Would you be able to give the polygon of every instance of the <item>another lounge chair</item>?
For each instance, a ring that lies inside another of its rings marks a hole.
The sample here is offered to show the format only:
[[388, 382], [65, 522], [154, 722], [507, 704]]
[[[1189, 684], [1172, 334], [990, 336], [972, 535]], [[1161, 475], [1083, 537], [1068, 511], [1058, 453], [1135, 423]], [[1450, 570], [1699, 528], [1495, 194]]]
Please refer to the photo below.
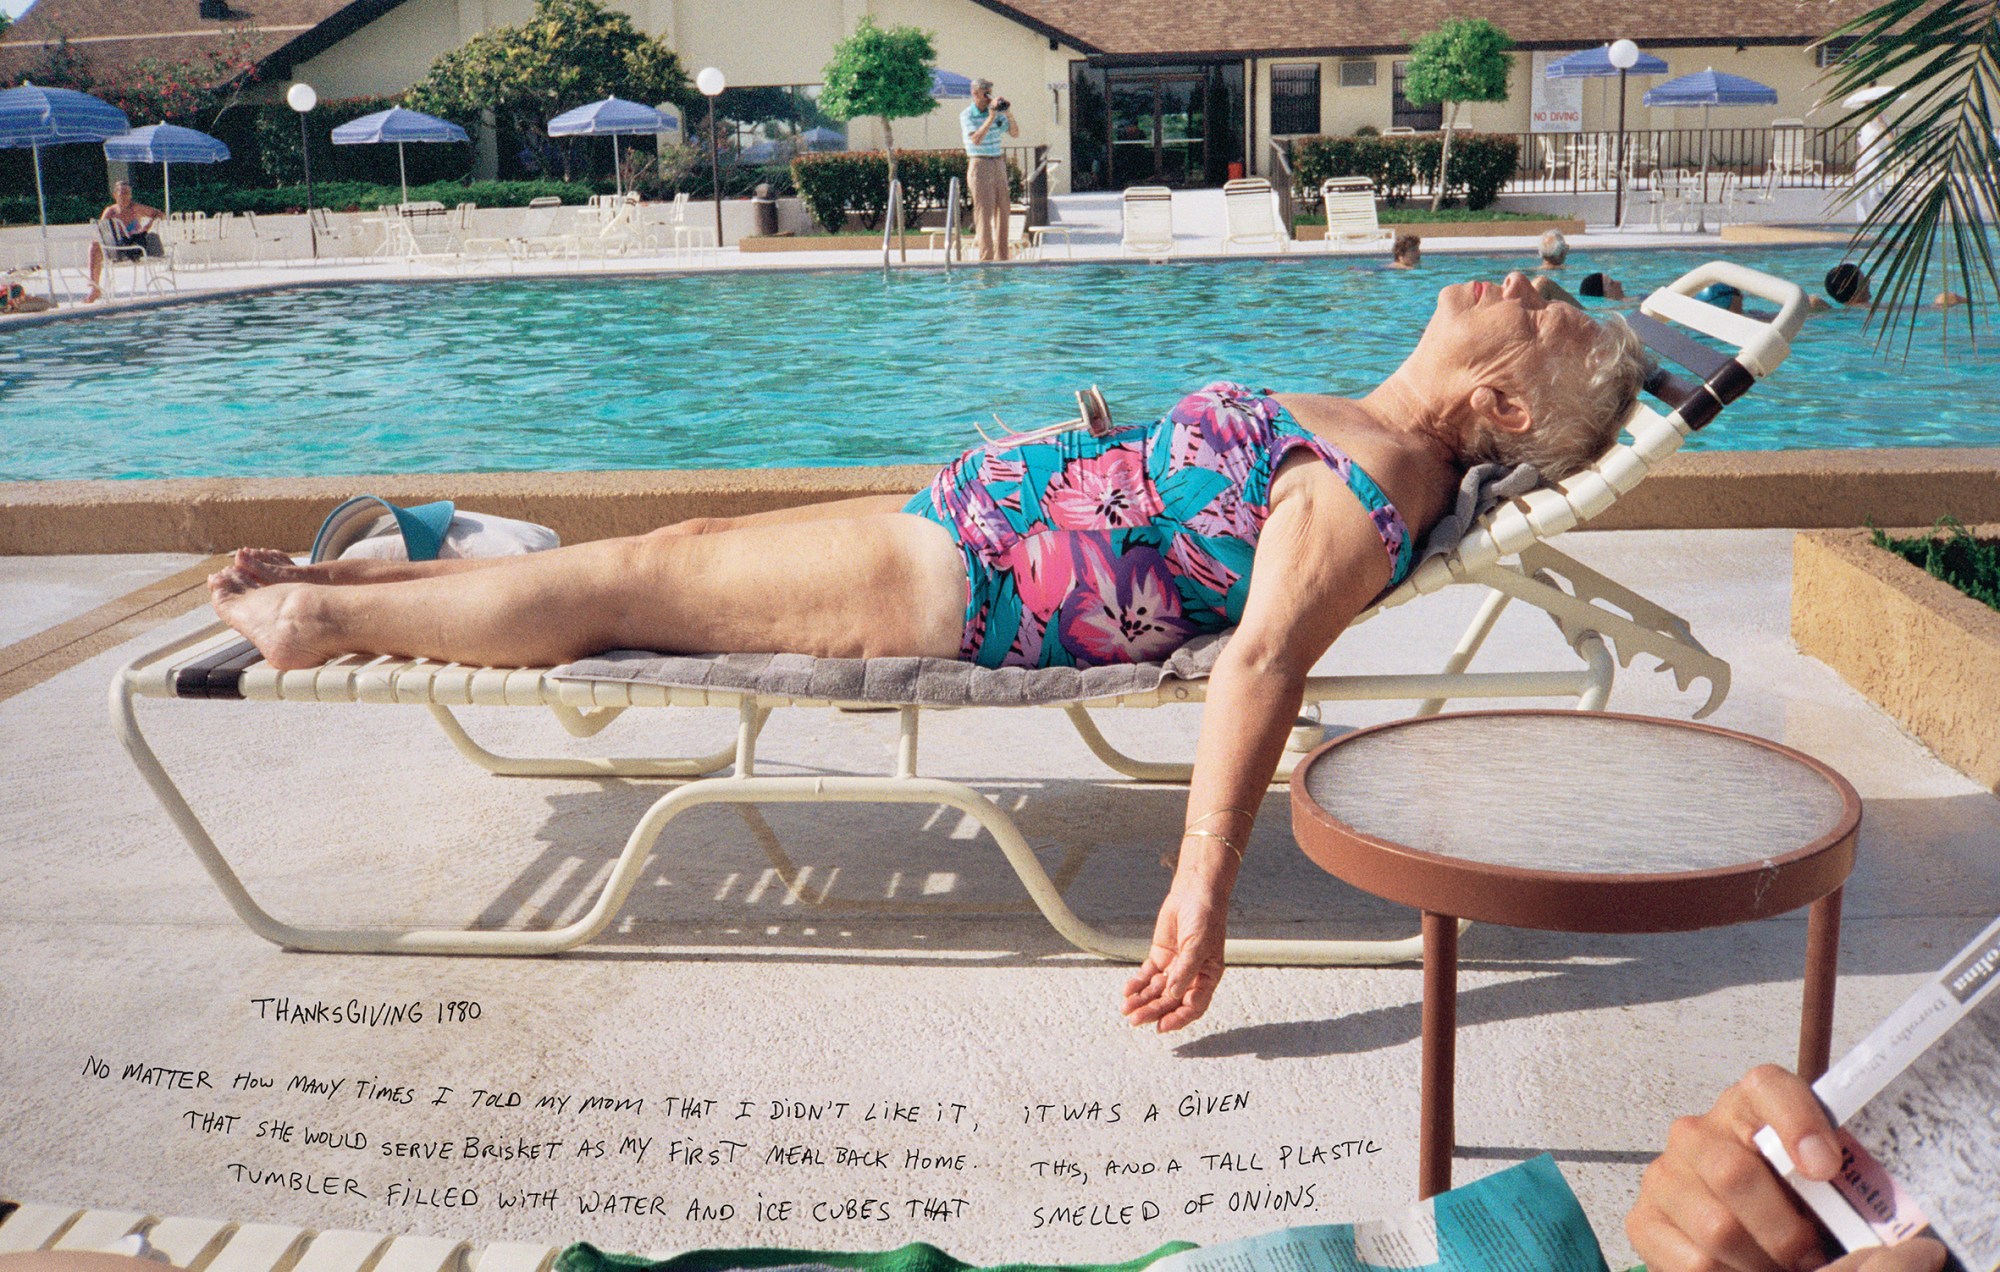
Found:
[[1173, 221], [1173, 193], [1169, 188], [1160, 186], [1133, 186], [1124, 191], [1122, 200], [1123, 228], [1120, 245], [1124, 250], [1155, 259], [1170, 258], [1176, 248]]
[[1320, 196], [1326, 219], [1325, 245], [1329, 250], [1339, 247], [1387, 247], [1393, 244], [1394, 233], [1380, 225], [1376, 204], [1375, 185], [1370, 177], [1329, 178], [1321, 183]]
[[1225, 218], [1223, 249], [1226, 254], [1233, 246], [1244, 246], [1256, 250], [1288, 251], [1292, 240], [1281, 218], [1277, 195], [1269, 181], [1260, 177], [1247, 177], [1226, 182], [1223, 189]]
[[[688, 809], [709, 804], [852, 802], [925, 805], [959, 811], [993, 835], [1050, 924], [1079, 948], [1116, 959], [1143, 959], [1149, 942], [1100, 933], [1072, 912], [1008, 812], [968, 783], [918, 776], [918, 723], [925, 709], [993, 705], [1057, 707], [1065, 713], [1093, 753], [1118, 772], [1143, 781], [1185, 782], [1191, 765], [1140, 760], [1116, 749], [1098, 729], [1091, 711], [1203, 702], [1206, 684], [1188, 649], [1159, 665], [1031, 672], [916, 659], [824, 660], [786, 656], [661, 660], [636, 670], [614, 658], [566, 669], [477, 667], [392, 657], [347, 656], [315, 669], [279, 672], [263, 664], [253, 647], [219, 624], [141, 653], [118, 674], [109, 693], [113, 726], [129, 755], [235, 913], [256, 933], [287, 947], [325, 951], [472, 954], [550, 954], [588, 941], [613, 920], [667, 823]], [[572, 922], [548, 930], [381, 930], [297, 927], [273, 916], [252, 897], [143, 736], [136, 704], [139, 698], [277, 702], [401, 704], [426, 708], [461, 754], [493, 773], [519, 776], [701, 778], [734, 764], [728, 778], [688, 781], [662, 794], [639, 820], [589, 910]], [[1431, 556], [1356, 621], [1461, 583], [1488, 593], [1442, 673], [1313, 676], [1305, 700], [1421, 700], [1419, 714], [1435, 713], [1451, 698], [1558, 698], [1590, 711], [1605, 707], [1617, 666], [1650, 654], [1684, 691], [1699, 677], [1710, 686], [1697, 718], [1715, 710], [1729, 690], [1729, 667], [1697, 641], [1685, 620], [1555, 550], [1547, 541], [1603, 513], [1700, 428], [1782, 362], [1804, 319], [1805, 299], [1797, 285], [1731, 263], [1716, 262], [1696, 268], [1649, 298], [1631, 321], [1655, 352], [1695, 374], [1656, 373], [1646, 387], [1669, 413], [1635, 404], [1622, 441], [1586, 470], [1493, 507], [1448, 554]], [[472, 739], [452, 711], [471, 705], [546, 707], [572, 736], [591, 737], [632, 707], [722, 706], [738, 713], [735, 741], [706, 756], [638, 759], [500, 756]], [[894, 767], [885, 775], [765, 776], [756, 771], [758, 736], [775, 708], [892, 706], [901, 725]], [[1476, 673], [1467, 670], [1503, 609], [1515, 600], [1543, 610], [1582, 666], [1560, 671]], [[1418, 956], [1420, 940], [1230, 940], [1226, 955], [1234, 963], [1320, 965], [1397, 962]], [[1711, 282], [1729, 283], [1780, 308], [1768, 325], [1692, 299]], [[1319, 742], [1318, 728], [1294, 735], [1300, 752]], [[1685, 333], [1681, 327], [1735, 348], [1733, 357]]]

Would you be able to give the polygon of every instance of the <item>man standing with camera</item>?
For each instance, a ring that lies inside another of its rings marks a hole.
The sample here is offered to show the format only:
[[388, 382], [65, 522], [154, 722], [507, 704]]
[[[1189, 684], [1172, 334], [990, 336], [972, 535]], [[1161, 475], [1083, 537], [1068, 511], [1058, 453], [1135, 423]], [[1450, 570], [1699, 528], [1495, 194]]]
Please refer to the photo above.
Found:
[[994, 98], [992, 81], [983, 78], [974, 80], [971, 87], [972, 103], [961, 112], [961, 129], [968, 160], [968, 183], [973, 204], [979, 259], [983, 261], [1009, 259], [1009, 193], [1002, 138], [1021, 135], [1006, 98]]

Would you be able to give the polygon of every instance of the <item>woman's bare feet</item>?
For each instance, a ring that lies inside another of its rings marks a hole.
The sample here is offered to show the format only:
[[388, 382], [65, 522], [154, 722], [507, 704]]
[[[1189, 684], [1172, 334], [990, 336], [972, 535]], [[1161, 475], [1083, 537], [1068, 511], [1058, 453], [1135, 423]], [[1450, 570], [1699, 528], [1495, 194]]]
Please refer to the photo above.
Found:
[[343, 651], [329, 644], [308, 615], [311, 605], [310, 586], [294, 583], [261, 584], [241, 568], [233, 566], [209, 576], [212, 605], [220, 618], [255, 645], [268, 663], [281, 671], [317, 667]]
[[234, 567], [248, 577], [254, 587], [276, 583], [314, 581], [310, 567], [297, 564], [289, 553], [275, 549], [238, 548], [233, 559]]

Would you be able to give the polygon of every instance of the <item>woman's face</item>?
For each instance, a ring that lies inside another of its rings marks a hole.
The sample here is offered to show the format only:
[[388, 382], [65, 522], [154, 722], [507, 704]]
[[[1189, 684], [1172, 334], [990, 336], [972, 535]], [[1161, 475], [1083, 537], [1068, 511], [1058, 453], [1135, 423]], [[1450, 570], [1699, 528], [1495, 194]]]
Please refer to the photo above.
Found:
[[1595, 339], [1597, 322], [1572, 304], [1551, 304], [1537, 292], [1523, 273], [1513, 272], [1500, 283], [1480, 280], [1450, 285], [1440, 291], [1435, 311], [1415, 354], [1426, 373], [1470, 376], [1472, 384], [1491, 384], [1514, 392], [1561, 359], [1582, 357]]

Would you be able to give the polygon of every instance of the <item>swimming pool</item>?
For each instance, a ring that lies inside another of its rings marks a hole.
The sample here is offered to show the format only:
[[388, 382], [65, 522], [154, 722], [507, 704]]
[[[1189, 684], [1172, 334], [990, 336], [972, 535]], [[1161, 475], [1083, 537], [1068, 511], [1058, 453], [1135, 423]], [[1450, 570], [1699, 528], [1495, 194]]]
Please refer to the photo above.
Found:
[[[296, 290], [32, 328], [0, 336], [0, 480], [468, 471], [722, 468], [938, 462], [977, 439], [973, 420], [1025, 428], [1066, 417], [1074, 388], [1100, 383], [1120, 421], [1158, 415], [1182, 392], [1219, 376], [1298, 391], [1364, 392], [1409, 351], [1441, 284], [1518, 265], [1519, 257], [1433, 255], [1420, 271], [1394, 272], [1306, 250], [1284, 260], [992, 270], [717, 274], [679, 277], [380, 284]], [[1990, 407], [1997, 359], [1954, 336], [1949, 363], [1938, 362], [1934, 315], [1907, 362], [1878, 348], [1857, 313], [1815, 317], [1780, 375], [1689, 442], [1696, 450], [2000, 444], [2000, 421]], [[1573, 256], [1566, 278], [1605, 268], [1635, 291], [1671, 278], [1714, 253], [1646, 251]], [[1828, 249], [1731, 252], [1730, 258], [1805, 282], [1839, 259]]]

